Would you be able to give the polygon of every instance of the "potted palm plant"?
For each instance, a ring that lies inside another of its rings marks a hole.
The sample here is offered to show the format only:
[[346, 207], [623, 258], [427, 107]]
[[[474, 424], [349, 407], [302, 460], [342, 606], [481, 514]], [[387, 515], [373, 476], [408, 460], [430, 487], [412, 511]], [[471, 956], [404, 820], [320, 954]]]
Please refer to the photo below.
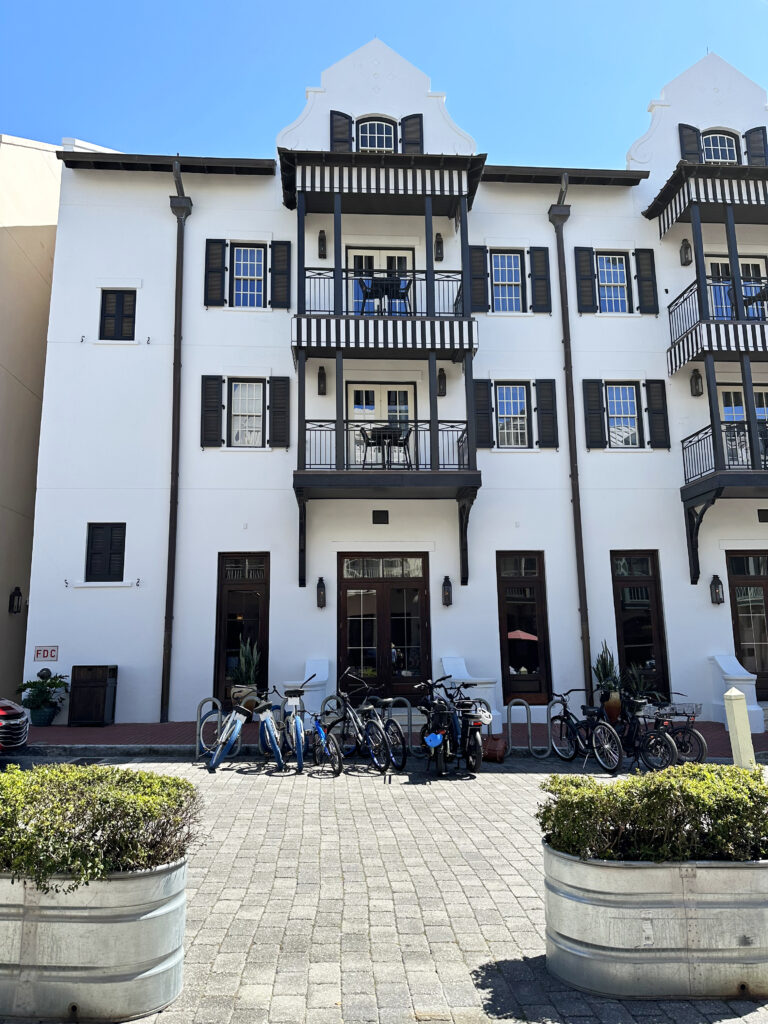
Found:
[[231, 679], [234, 686], [241, 686], [256, 687], [260, 655], [257, 644], [249, 639], [244, 641], [241, 635], [238, 663], [233, 668]]
[[36, 678], [25, 683], [16, 690], [23, 695], [21, 702], [22, 706], [29, 709], [31, 724], [37, 726], [50, 726], [59, 711], [68, 691], [67, 674], [52, 674], [49, 668], [43, 668], [38, 673]]
[[621, 701], [619, 689], [620, 683], [618, 669], [614, 657], [605, 640], [603, 640], [602, 647], [593, 667], [593, 671], [601, 693], [608, 695], [608, 699], [604, 701], [606, 713], [611, 722], [617, 721], [621, 710]]

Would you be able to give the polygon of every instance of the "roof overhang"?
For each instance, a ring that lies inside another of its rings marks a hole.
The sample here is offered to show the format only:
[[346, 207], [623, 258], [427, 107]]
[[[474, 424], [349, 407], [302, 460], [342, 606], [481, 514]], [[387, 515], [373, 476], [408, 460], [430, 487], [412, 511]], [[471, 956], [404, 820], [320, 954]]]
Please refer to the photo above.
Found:
[[[690, 181], [734, 183], [737, 191], [732, 195], [732, 201], [736, 203], [740, 202], [739, 191], [751, 183], [753, 187], [749, 189], [751, 195], [768, 195], [768, 167], [748, 165], [704, 163], [692, 163], [685, 161], [680, 161], [669, 178], [643, 214], [647, 219], [651, 220], [662, 215]], [[719, 202], [723, 200], [723, 189], [718, 189], [718, 195], [713, 194], [709, 201]], [[701, 196], [704, 202], [708, 201], [706, 196]], [[748, 204], [752, 205], [754, 200], [748, 199]], [[679, 215], [676, 219], [682, 219]]]
[[563, 174], [568, 174], [568, 185], [606, 186], [635, 186], [649, 176], [649, 172], [640, 170], [591, 169], [524, 166], [486, 165], [482, 173], [482, 181], [500, 183], [545, 184], [560, 185]]
[[258, 159], [125, 154], [119, 153], [57, 151], [57, 156], [67, 168], [78, 169], [133, 171], [150, 172], [172, 172], [175, 161], [179, 161], [181, 173], [189, 173], [274, 176], [276, 172], [276, 161], [272, 159]]

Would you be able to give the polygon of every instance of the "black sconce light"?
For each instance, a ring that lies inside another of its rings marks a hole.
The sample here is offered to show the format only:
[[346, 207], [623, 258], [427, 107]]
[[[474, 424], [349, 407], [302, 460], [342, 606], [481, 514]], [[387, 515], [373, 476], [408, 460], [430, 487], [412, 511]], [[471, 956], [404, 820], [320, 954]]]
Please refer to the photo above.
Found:
[[685, 267], [690, 266], [693, 260], [693, 256], [691, 244], [689, 240], [684, 238], [680, 247], [680, 265]]
[[437, 378], [437, 391], [438, 397], [445, 397], [447, 392], [447, 383], [445, 370], [441, 367], [438, 371]]
[[322, 364], [318, 369], [317, 384], [317, 391], [319, 396], [325, 396], [327, 392], [326, 372], [325, 368]]
[[326, 233], [324, 229], [320, 229], [318, 235], [318, 259], [327, 259], [327, 244]]
[[22, 609], [22, 594], [21, 590], [17, 585], [11, 593], [9, 597], [9, 601], [8, 610], [9, 614], [19, 614]]
[[442, 602], [444, 606], [449, 607], [452, 605], [452, 584], [450, 578], [445, 574], [442, 586]]
[[317, 607], [321, 609], [326, 607], [326, 588], [323, 577], [319, 577], [317, 584]]
[[693, 397], [702, 397], [704, 390], [702, 376], [698, 368], [694, 368], [690, 377], [690, 392]]
[[434, 262], [442, 262], [444, 258], [444, 245], [442, 236], [439, 232], [435, 234], [434, 245]]
[[724, 594], [724, 587], [718, 575], [713, 575], [710, 585], [711, 602], [715, 605], [723, 604], [725, 599]]

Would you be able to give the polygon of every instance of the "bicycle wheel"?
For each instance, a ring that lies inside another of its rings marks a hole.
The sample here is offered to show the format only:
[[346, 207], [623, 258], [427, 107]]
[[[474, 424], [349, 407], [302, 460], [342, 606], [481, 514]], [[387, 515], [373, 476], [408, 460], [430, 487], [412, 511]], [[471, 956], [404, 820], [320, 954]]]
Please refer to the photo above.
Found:
[[279, 770], [284, 770], [285, 764], [281, 751], [280, 746], [275, 730], [274, 724], [271, 718], [267, 718], [264, 722], [265, 729], [268, 741], [271, 749], [272, 755]]
[[370, 719], [365, 725], [365, 742], [371, 761], [376, 769], [382, 774], [387, 771], [391, 758], [387, 737], [379, 723]]
[[294, 715], [294, 739], [297, 768], [297, 773], [303, 773], [304, 753], [304, 729], [302, 721], [299, 715]]
[[571, 761], [575, 759], [578, 751], [577, 734], [570, 722], [564, 715], [556, 715], [551, 720], [551, 736], [552, 748], [555, 754], [565, 761]]
[[222, 732], [217, 745], [211, 756], [207, 769], [210, 773], [214, 773], [221, 762], [233, 748], [236, 742], [242, 728], [242, 721], [232, 712], [222, 728]]
[[446, 771], [446, 759], [445, 755], [444, 742], [434, 749], [434, 753], [436, 769], [436, 772], [438, 776], [444, 775]]
[[323, 768], [327, 765], [331, 770], [334, 776], [340, 775], [343, 768], [343, 759], [340, 747], [336, 738], [333, 734], [326, 734], [323, 739], [316, 732], [314, 746], [314, 757], [315, 765]]
[[651, 730], [643, 734], [640, 743], [640, 756], [644, 764], [651, 770], [662, 770], [678, 762], [678, 752], [672, 737], [667, 733]]
[[393, 719], [388, 719], [384, 725], [384, 730], [386, 737], [389, 742], [391, 762], [394, 770], [399, 772], [404, 769], [407, 761], [408, 753], [408, 749], [403, 731], [399, 724]]
[[605, 722], [600, 721], [595, 724], [591, 734], [591, 751], [603, 769], [612, 774], [616, 773], [620, 768], [623, 758], [623, 754], [621, 740], [612, 726]]
[[347, 759], [355, 756], [359, 751], [356, 731], [352, 722], [348, 716], [343, 719], [339, 719], [332, 723], [327, 731], [335, 735], [340, 747], [343, 757]]
[[480, 734], [476, 732], [469, 737], [468, 742], [466, 757], [467, 770], [472, 773], [478, 773], [481, 767], [483, 757], [482, 746], [482, 742]]
[[689, 726], [683, 726], [672, 730], [671, 736], [678, 750], [678, 763], [695, 762], [704, 763], [707, 757], [708, 749], [704, 736], [697, 730]]
[[[201, 719], [200, 726], [200, 736], [201, 756], [204, 757], [209, 754], [213, 753], [217, 746], [219, 738], [218, 721], [218, 710], [215, 707], [204, 714]], [[224, 718], [222, 725], [226, 721]]]

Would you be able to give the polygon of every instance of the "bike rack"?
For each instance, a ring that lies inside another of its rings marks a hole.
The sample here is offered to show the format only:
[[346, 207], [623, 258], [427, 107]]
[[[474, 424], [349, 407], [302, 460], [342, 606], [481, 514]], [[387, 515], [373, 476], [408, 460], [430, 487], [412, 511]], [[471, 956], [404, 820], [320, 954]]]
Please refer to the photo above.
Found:
[[[195, 761], [210, 749], [203, 744], [202, 737], [202, 725], [209, 718], [216, 714], [217, 722], [217, 738], [221, 731], [222, 723], [222, 708], [221, 701], [215, 697], [207, 697], [200, 701], [197, 708], [196, 719]], [[240, 751], [242, 743], [242, 733], [238, 738], [230, 755], [236, 757]], [[203, 713], [203, 708], [208, 704], [212, 705], [209, 711]]]
[[507, 719], [506, 723], [507, 735], [507, 741], [505, 751], [505, 756], [509, 755], [513, 749], [511, 732], [512, 728], [512, 707], [519, 706], [525, 709], [528, 740], [528, 751], [532, 757], [542, 760], [550, 756], [552, 751], [551, 728], [552, 710], [554, 706], [561, 705], [562, 701], [558, 699], [549, 702], [546, 707], [547, 743], [546, 750], [541, 754], [541, 747], [538, 752], [533, 748], [531, 705], [522, 698], [514, 698], [507, 706]]

